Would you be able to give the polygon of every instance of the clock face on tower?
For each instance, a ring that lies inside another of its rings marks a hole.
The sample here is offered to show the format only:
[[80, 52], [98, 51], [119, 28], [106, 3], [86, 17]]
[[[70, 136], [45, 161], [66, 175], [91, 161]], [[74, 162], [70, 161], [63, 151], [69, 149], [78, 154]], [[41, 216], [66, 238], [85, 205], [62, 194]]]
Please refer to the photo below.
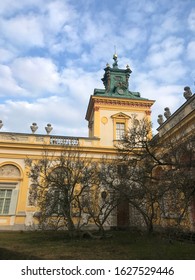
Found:
[[122, 88], [118, 87], [117, 89], [117, 93], [121, 95], [122, 93], [123, 95], [124, 91]]

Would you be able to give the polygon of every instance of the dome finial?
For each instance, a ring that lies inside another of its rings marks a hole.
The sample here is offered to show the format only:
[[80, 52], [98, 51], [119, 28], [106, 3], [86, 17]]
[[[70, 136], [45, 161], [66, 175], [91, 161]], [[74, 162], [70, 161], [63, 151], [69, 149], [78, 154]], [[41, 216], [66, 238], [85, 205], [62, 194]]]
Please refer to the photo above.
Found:
[[118, 68], [118, 63], [117, 59], [118, 57], [116, 51], [116, 46], [114, 46], [114, 53], [113, 57], [114, 63], [113, 64], [113, 68]]

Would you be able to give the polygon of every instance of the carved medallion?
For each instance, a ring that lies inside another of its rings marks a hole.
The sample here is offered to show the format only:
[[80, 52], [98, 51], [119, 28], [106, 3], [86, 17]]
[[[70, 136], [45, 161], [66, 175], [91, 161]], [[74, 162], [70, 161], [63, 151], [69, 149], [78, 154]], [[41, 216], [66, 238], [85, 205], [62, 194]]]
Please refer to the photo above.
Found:
[[105, 117], [102, 117], [101, 122], [105, 125], [108, 121], [107, 117], [103, 116]]

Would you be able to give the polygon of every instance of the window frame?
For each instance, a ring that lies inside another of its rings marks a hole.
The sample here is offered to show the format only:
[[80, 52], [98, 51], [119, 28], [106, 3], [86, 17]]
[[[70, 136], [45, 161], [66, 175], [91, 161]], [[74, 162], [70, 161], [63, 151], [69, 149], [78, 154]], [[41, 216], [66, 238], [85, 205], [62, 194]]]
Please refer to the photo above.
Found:
[[124, 133], [127, 131], [128, 127], [128, 123], [130, 118], [131, 120], [131, 117], [121, 112], [121, 113], [116, 114], [112, 116], [111, 116], [113, 120], [113, 140], [116, 141], [120, 141], [123, 139], [118, 139], [117, 134], [117, 124], [123, 124], [124, 126]]
[[0, 197], [0, 199], [3, 199], [3, 204], [2, 208], [0, 212], [0, 216], [12, 215], [12, 211], [11, 210], [13, 206], [14, 203], [15, 205], [14, 196], [14, 191], [18, 190], [17, 189], [17, 183], [0, 183], [0, 190], [11, 191], [11, 194], [9, 198], [10, 201], [9, 202], [8, 211], [4, 212], [5, 205], [5, 201], [7, 198], [6, 196], [2, 197]]
[[122, 140], [125, 134], [125, 122], [116, 122], [116, 140], [118, 141]]

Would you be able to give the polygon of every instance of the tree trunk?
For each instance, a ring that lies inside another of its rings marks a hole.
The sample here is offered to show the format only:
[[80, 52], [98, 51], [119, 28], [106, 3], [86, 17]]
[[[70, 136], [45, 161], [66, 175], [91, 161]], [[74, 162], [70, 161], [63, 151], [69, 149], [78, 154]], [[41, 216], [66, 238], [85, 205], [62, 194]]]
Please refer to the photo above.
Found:
[[76, 229], [71, 216], [71, 212], [70, 207], [68, 207], [65, 212], [65, 214], [67, 221], [67, 226], [69, 234], [71, 238], [75, 236], [75, 233]]
[[148, 225], [147, 223], [148, 234], [152, 234], [154, 229], [153, 227], [153, 223], [152, 220], [149, 220]]

